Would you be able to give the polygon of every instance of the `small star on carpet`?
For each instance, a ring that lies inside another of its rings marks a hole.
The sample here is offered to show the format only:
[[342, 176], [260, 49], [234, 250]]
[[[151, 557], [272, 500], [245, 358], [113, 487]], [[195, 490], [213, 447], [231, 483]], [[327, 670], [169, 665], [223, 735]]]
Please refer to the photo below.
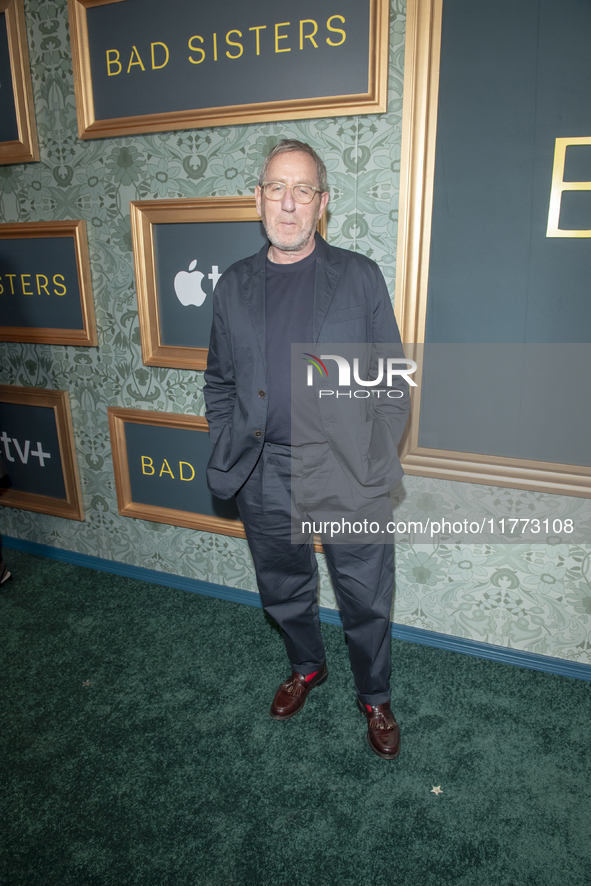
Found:
[[437, 796], [443, 793], [441, 786], [434, 786], [431, 790], [430, 792], [436, 794]]

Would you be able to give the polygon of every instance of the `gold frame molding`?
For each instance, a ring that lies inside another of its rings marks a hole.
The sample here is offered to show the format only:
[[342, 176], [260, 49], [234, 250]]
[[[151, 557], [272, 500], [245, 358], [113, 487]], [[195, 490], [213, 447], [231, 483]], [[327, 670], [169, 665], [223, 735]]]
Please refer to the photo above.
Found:
[[[148, 365], [195, 370], [205, 370], [207, 362], [207, 348], [191, 348], [182, 346], [162, 345], [161, 340], [153, 230], [154, 224], [261, 221], [256, 209], [254, 196], [233, 197], [189, 198], [136, 201], [130, 203], [131, 225], [143, 364]], [[327, 229], [326, 211], [318, 223], [319, 233], [325, 237]]]
[[23, 0], [0, 0], [0, 13], [5, 12], [11, 72], [19, 140], [0, 142], [0, 164], [13, 164], [40, 160], [35, 116]]
[[5, 385], [0, 385], [0, 402], [33, 406], [50, 407], [54, 409], [62, 470], [66, 495], [66, 500], [32, 493], [19, 491], [9, 488], [0, 499], [0, 504], [12, 507], [84, 522], [84, 514], [69, 398], [68, 391], [52, 390]]
[[389, 0], [370, 0], [369, 88], [367, 93], [351, 95], [300, 99], [171, 112], [98, 120], [95, 117], [86, 8], [122, 0], [68, 0], [68, 5], [79, 135], [81, 139], [185, 129], [337, 116], [381, 113], [387, 110], [389, 29]]
[[398, 240], [395, 302], [398, 321], [407, 356], [417, 360], [420, 369], [415, 377], [420, 386], [412, 389], [410, 418], [401, 446], [401, 462], [406, 474], [580, 497], [591, 497], [591, 467], [419, 447], [421, 345], [424, 341], [427, 303], [436, 141], [442, 13], [443, 0], [408, 0], [407, 7]]
[[162, 413], [115, 407], [107, 407], [118, 508], [119, 514], [129, 517], [241, 538], [246, 538], [242, 522], [218, 517], [134, 502], [132, 498], [125, 433], [125, 422], [131, 423], [208, 432], [207, 420], [200, 416], [172, 413]]
[[24, 342], [87, 346], [97, 346], [97, 336], [86, 227], [85, 220], [66, 220], [64, 221], [48, 221], [0, 224], [0, 239], [13, 239], [65, 237], [73, 238], [75, 248], [83, 326], [83, 329], [60, 329], [37, 327], [22, 327], [0, 326], [0, 341]]

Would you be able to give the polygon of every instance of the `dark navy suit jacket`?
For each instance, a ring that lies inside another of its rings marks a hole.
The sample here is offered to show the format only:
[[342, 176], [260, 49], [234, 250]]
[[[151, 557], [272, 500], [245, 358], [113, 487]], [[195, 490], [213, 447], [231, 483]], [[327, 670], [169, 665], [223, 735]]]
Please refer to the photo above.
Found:
[[[264, 246], [259, 253], [232, 265], [219, 280], [215, 290], [213, 320], [204, 391], [213, 452], [206, 471], [209, 488], [219, 498], [228, 499], [244, 484], [258, 460], [264, 443], [267, 412], [266, 378], [265, 265], [268, 247]], [[384, 278], [376, 263], [362, 255], [330, 245], [316, 233], [316, 271], [313, 326], [315, 343], [390, 343], [387, 353], [391, 356], [404, 357], [399, 333]], [[401, 399], [372, 398], [349, 401], [346, 422], [336, 397], [320, 398], [321, 416], [329, 445], [360, 494], [371, 498], [392, 489], [404, 475], [396, 453], [407, 419], [409, 406], [408, 385], [403, 380], [396, 386], [404, 393]]]

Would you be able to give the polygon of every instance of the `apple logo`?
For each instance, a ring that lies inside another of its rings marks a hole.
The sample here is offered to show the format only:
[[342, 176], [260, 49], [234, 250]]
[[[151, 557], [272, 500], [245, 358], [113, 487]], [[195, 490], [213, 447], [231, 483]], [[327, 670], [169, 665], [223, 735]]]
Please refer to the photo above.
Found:
[[198, 306], [202, 306], [207, 294], [203, 291], [201, 283], [205, 275], [195, 270], [197, 263], [196, 259], [189, 264], [189, 272], [185, 271], [181, 271], [177, 273], [174, 279], [174, 287], [176, 295], [183, 306], [193, 305]]

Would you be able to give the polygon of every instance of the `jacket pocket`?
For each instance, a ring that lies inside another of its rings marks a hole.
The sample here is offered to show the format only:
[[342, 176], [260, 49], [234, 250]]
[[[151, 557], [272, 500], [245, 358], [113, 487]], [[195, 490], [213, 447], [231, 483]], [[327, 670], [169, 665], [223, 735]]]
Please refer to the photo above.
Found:
[[223, 470], [227, 468], [230, 463], [230, 455], [232, 440], [232, 429], [230, 424], [225, 424], [222, 429], [214, 445], [212, 454], [210, 458], [209, 465]]
[[351, 320], [366, 316], [367, 308], [367, 304], [365, 301], [364, 303], [353, 305], [335, 312], [327, 318], [328, 322], [333, 323], [337, 323]]

